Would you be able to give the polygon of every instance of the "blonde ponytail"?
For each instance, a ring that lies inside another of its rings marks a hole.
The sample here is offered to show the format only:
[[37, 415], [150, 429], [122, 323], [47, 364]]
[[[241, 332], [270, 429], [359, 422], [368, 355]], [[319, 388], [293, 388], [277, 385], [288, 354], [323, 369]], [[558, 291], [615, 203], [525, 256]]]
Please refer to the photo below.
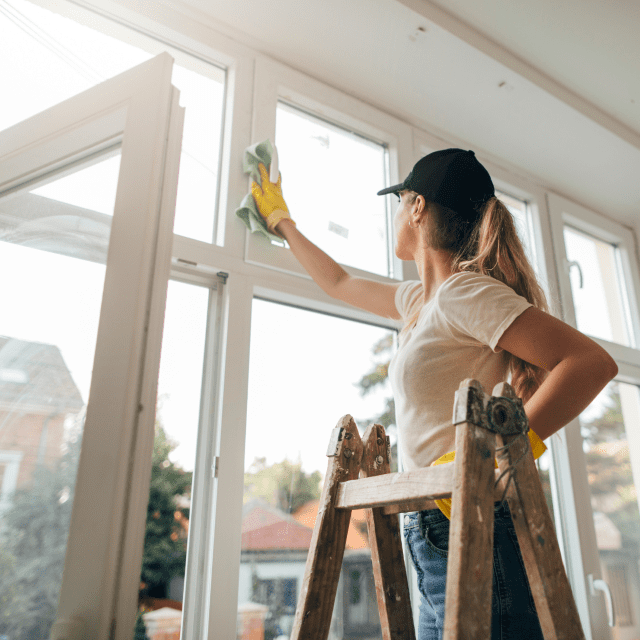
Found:
[[[548, 305], [544, 292], [528, 259], [523, 245], [517, 233], [513, 217], [505, 205], [495, 195], [485, 203], [479, 211], [478, 224], [471, 225], [460, 219], [457, 212], [428, 201], [429, 221], [427, 228], [429, 247], [440, 250], [447, 250], [453, 252], [452, 272], [469, 271], [491, 276], [507, 285], [538, 309], [548, 312]], [[519, 397], [526, 403], [547, 376], [546, 371], [508, 353], [508, 365], [511, 376], [511, 384]], [[415, 323], [420, 311], [419, 307], [406, 321], [401, 336]], [[414, 199], [418, 194], [411, 194]]]
[[[472, 271], [491, 276], [509, 286], [519, 295], [523, 297], [535, 307], [545, 312], [549, 311], [545, 294], [528, 259], [523, 245], [517, 233], [513, 218], [506, 206], [497, 197], [492, 197], [483, 207], [480, 224], [475, 228], [466, 247], [459, 252], [454, 260], [453, 271]], [[546, 371], [509, 353], [509, 367], [512, 377], [511, 384], [519, 397], [526, 403], [547, 376]], [[469, 248], [475, 249], [473, 257], [469, 256]]]

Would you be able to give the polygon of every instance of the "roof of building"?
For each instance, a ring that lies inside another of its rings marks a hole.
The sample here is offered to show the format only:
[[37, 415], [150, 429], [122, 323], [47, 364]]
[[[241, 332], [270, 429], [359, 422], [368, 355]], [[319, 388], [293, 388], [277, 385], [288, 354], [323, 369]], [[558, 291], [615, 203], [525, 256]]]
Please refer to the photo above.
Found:
[[243, 506], [242, 530], [242, 550], [269, 550], [280, 549], [284, 550], [297, 549], [309, 549], [313, 530], [297, 521], [289, 515], [260, 499], [254, 499]]
[[[309, 548], [320, 500], [313, 500], [306, 503], [291, 515], [270, 505], [261, 499], [254, 499], [243, 506], [242, 533], [242, 551], [283, 550], [304, 550]], [[365, 526], [365, 510], [352, 510], [345, 550], [354, 550], [369, 549], [369, 544]]]
[[[347, 536], [346, 549], [350, 550], [369, 549], [369, 544], [368, 537], [366, 533], [366, 521], [364, 508], [351, 511], [351, 517]], [[320, 500], [314, 500], [306, 503], [293, 514], [294, 519], [304, 525], [313, 529], [316, 519]]]
[[54, 345], [25, 341], [0, 335], [0, 403], [14, 407], [22, 406], [32, 410], [46, 408], [47, 410], [56, 409], [61, 413], [76, 412], [83, 408], [84, 402], [58, 347]]

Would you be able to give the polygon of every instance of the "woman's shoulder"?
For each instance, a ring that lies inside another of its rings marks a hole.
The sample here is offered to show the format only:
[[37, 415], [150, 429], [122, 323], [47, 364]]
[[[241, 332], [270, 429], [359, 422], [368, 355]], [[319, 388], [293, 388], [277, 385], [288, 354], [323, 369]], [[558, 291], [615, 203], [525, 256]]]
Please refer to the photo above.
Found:
[[422, 282], [419, 280], [409, 280], [401, 282], [396, 292], [396, 306], [402, 316], [408, 316], [412, 311], [416, 303], [419, 301], [423, 291]]
[[457, 291], [461, 289], [469, 290], [490, 287], [494, 287], [512, 289], [504, 283], [491, 276], [472, 271], [461, 271], [453, 274], [442, 284], [437, 293], [442, 294], [453, 291]]
[[452, 275], [441, 285], [436, 294], [438, 306], [447, 306], [458, 303], [466, 307], [470, 304], [474, 305], [481, 304], [492, 304], [499, 301], [503, 302], [512, 301], [511, 304], [524, 300], [514, 289], [492, 276], [470, 271], [462, 271]]

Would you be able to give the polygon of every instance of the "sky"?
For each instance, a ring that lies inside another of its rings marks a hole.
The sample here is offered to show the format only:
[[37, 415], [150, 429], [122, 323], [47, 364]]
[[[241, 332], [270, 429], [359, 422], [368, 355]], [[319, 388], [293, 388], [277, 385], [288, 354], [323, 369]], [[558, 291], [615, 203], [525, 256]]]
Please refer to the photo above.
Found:
[[[354, 383], [375, 364], [370, 349], [388, 330], [257, 300], [253, 306], [251, 358], [245, 465], [249, 466], [255, 457], [266, 457], [269, 464], [287, 458], [301, 461], [306, 472], [326, 468], [325, 451], [331, 429], [345, 412], [362, 421], [380, 412], [390, 391], [388, 386], [362, 398]], [[385, 199], [374, 194], [385, 185], [385, 156], [381, 146], [283, 107], [277, 110], [277, 138], [285, 197], [302, 230], [337, 261], [387, 275]], [[150, 58], [152, 54], [21, 0], [10, 0], [1, 4], [0, 82], [12, 99], [0, 104], [0, 130]], [[78, 260], [58, 254], [0, 242], [0, 270], [11, 277], [0, 278], [0, 295], [5, 305], [0, 318], [0, 335], [58, 345], [85, 402], [88, 397], [105, 265]], [[193, 469], [198, 419], [208, 290], [172, 281], [169, 286], [159, 384], [160, 417], [168, 433], [178, 444], [171, 458], [185, 469]], [[186, 111], [175, 233], [210, 242], [213, 223], [223, 88], [222, 82], [176, 64], [173, 80]], [[117, 185], [119, 155], [33, 190], [35, 194], [112, 215]], [[599, 272], [592, 242], [572, 240], [572, 255], [579, 255], [587, 290], [579, 291], [575, 273], [571, 273], [582, 330], [607, 339], [611, 330], [604, 300], [604, 287], [612, 285]], [[287, 347], [275, 346], [273, 327], [286, 327]], [[0, 212], [11, 206], [0, 202]], [[367, 225], [359, 224], [365, 214]]]

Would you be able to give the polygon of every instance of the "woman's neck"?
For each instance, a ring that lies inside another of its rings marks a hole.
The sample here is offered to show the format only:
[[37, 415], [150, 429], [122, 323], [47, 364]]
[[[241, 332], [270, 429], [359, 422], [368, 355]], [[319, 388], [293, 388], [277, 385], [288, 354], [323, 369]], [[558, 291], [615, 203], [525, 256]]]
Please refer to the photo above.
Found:
[[453, 256], [450, 252], [443, 250], [435, 250], [430, 248], [426, 248], [414, 257], [420, 279], [423, 285], [424, 295], [424, 303], [428, 302], [435, 294], [440, 285], [446, 280], [455, 272], [452, 267], [453, 261]]

